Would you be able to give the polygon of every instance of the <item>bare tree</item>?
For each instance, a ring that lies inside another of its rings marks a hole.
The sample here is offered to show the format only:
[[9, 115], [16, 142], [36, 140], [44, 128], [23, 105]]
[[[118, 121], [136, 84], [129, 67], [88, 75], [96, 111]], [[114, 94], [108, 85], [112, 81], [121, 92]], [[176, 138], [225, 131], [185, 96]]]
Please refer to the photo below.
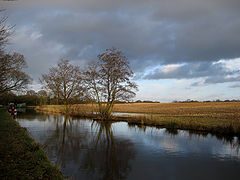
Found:
[[59, 104], [60, 98], [60, 94], [61, 82], [58, 72], [58, 68], [54, 67], [53, 67], [49, 69], [49, 73], [47, 74], [42, 74], [42, 78], [41, 76], [40, 81], [44, 86], [43, 88], [49, 92], [51, 96], [53, 96], [56, 100], [57, 98], [57, 104]]
[[[7, 17], [1, 17], [0, 20], [0, 94], [10, 91], [15, 90], [13, 91], [18, 91], [22, 89], [26, 88], [27, 84], [30, 83], [30, 78], [24, 71], [23, 73], [23, 69], [27, 67], [26, 64], [25, 60], [23, 55], [16, 53], [11, 54], [3, 52], [8, 41], [10, 36], [12, 33], [12, 28], [14, 27], [8, 26], [6, 24]], [[2, 11], [1, 9], [0, 12]]]
[[[7, 17], [1, 17], [0, 20], [0, 53], [2, 54], [4, 50], [4, 48], [8, 41], [10, 36], [12, 33], [13, 26], [8, 26], [6, 25]], [[4, 10], [0, 10], [0, 12], [2, 11]]]
[[128, 60], [120, 51], [115, 48], [106, 49], [104, 53], [98, 55], [98, 63], [91, 63], [88, 68], [88, 69], [84, 74], [84, 78], [87, 88], [89, 92], [96, 100], [99, 108], [99, 112], [103, 120], [109, 120], [111, 117], [111, 113], [114, 106], [116, 100], [120, 100], [127, 101], [135, 96], [134, 90], [137, 90], [137, 86], [134, 82], [130, 81], [133, 76], [133, 72], [130, 68]]
[[24, 71], [23, 73], [23, 69], [27, 67], [25, 60], [23, 55], [16, 53], [12, 54], [14, 55], [1, 53], [0, 56], [0, 93], [3, 93], [9, 91], [18, 91], [27, 87], [28, 84], [30, 83], [31, 79]]
[[[7, 26], [6, 23], [7, 17], [1, 17], [0, 20], [0, 95], [3, 95], [13, 93], [10, 91], [20, 91], [27, 88], [27, 86], [31, 81], [32, 80], [23, 70], [28, 67], [27, 66], [24, 56], [18, 53], [7, 53], [5, 52], [5, 48], [7, 44], [12, 33], [12, 30], [14, 26]], [[1, 13], [3, 11], [1, 10], [0, 10]]]
[[78, 66], [73, 66], [75, 65], [70, 64], [68, 60], [60, 60], [56, 67], [54, 67], [50, 68], [48, 73], [46, 74], [42, 74], [42, 79], [41, 77], [40, 81], [44, 86], [44, 88], [48, 91], [55, 97], [59, 100], [62, 100], [66, 106], [66, 110], [68, 108], [69, 102], [70, 99], [76, 97], [81, 96], [83, 95], [83, 91], [84, 89], [81, 83], [82, 81], [81, 74]]

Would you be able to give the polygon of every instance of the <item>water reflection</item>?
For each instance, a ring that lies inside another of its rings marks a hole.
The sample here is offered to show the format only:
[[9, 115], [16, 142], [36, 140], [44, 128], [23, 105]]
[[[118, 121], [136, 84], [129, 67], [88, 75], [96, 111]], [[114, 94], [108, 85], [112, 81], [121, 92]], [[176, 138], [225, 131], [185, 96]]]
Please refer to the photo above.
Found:
[[90, 146], [92, 150], [87, 152], [85, 157], [81, 166], [82, 169], [87, 169], [88, 177], [93, 177], [97, 170], [99, 175], [99, 179], [125, 179], [130, 171], [131, 169], [129, 162], [134, 159], [136, 151], [132, 142], [128, 140], [115, 139], [114, 134], [112, 127], [112, 122], [92, 122], [92, 128], [96, 129], [96, 136], [92, 140]]
[[223, 144], [227, 144], [232, 146], [232, 148], [236, 149], [237, 154], [238, 153], [240, 148], [240, 138], [238, 137], [224, 135], [218, 134], [213, 134], [203, 131], [184, 130], [179, 130], [175, 128], [164, 128], [150, 127], [142, 125], [135, 125], [129, 124], [128, 126], [131, 128], [137, 128], [137, 130], [142, 130], [140, 131], [146, 132], [147, 129], [150, 129], [150, 133], [154, 134], [154, 132], [158, 132], [158, 130], [160, 130], [164, 129], [164, 133], [171, 136], [172, 137], [178, 136], [179, 134], [187, 132], [187, 137], [188, 135], [189, 139], [194, 139], [197, 137], [205, 137], [203, 138], [211, 137], [215, 138], [222, 142]]
[[[52, 116], [52, 123], [55, 124], [55, 129], [47, 139], [42, 139], [41, 142], [50, 156], [54, 161], [56, 165], [60, 166], [67, 175], [73, 178], [94, 179], [125, 179], [130, 171], [131, 169], [129, 162], [134, 158], [136, 152], [133, 144], [130, 140], [115, 138], [111, 123], [97, 122], [92, 121], [90, 126], [83, 122], [74, 120], [70, 117], [66, 116]], [[74, 164], [74, 174], [72, 171], [72, 167]], [[89, 128], [91, 129], [91, 133], [89, 133]]]
[[131, 126], [126, 123], [96, 122], [97, 121], [76, 119], [66, 116], [37, 114], [33, 112], [18, 116], [18, 121], [22, 126], [27, 128], [31, 135], [40, 143], [44, 146], [49, 157], [56, 165], [60, 166], [65, 176], [75, 179], [172, 179], [233, 179], [240, 176], [240, 168], [239, 141], [237, 137], [216, 136], [206, 133], [198, 133], [191, 131], [187, 131], [167, 129], [158, 129], [153, 127], [139, 126]]
[[51, 131], [51, 135], [47, 136], [47, 138], [41, 140], [42, 143], [45, 148], [50, 155], [50, 156], [54, 158], [54, 160], [55, 164], [63, 168], [65, 168], [69, 160], [69, 159], [78, 160], [73, 158], [74, 157], [78, 157], [79, 150], [83, 148], [84, 144], [83, 143], [87, 136], [87, 133], [80, 133], [80, 129], [75, 126], [74, 122], [69, 117], [65, 116], [53, 116], [52, 119], [52, 123], [54, 127], [55, 125], [55, 129]]

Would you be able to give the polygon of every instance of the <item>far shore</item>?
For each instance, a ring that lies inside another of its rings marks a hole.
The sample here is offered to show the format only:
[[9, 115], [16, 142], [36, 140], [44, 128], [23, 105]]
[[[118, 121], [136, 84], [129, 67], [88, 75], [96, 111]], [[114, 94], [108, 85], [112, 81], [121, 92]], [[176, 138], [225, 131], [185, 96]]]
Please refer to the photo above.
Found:
[[[188, 103], [135, 103], [115, 104], [113, 111], [119, 113], [135, 113], [133, 114], [117, 114], [113, 116], [112, 121], [125, 121], [130, 124], [151, 126], [162, 127], [170, 129], [177, 129], [199, 131], [208, 132], [217, 134], [226, 135], [240, 136], [240, 102], [192, 102]], [[100, 120], [97, 114], [97, 104], [77, 104], [75, 105], [71, 105], [67, 114], [73, 116], [83, 117], [96, 119]], [[41, 112], [53, 114], [57, 113], [66, 114], [65, 106], [61, 105], [46, 105], [34, 107], [36, 110]]]

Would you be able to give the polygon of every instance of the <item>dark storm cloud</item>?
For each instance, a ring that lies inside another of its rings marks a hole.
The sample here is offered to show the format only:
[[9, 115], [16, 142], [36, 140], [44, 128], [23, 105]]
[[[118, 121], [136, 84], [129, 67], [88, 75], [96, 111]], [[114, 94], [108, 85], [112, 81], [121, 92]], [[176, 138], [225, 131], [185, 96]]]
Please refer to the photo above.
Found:
[[[146, 76], [147, 79], [167, 78], [189, 78], [211, 76], [215, 73], [225, 75], [223, 68], [210, 63], [222, 59], [227, 59], [240, 57], [240, 38], [239, 34], [240, 30], [240, 0], [171, 0], [167, 1], [163, 0], [151, 0], [147, 1], [139, 0], [125, 0], [121, 1], [103, 0], [99, 1], [95, 0], [75, 0], [65, 1], [61, 0], [49, 1], [40, 1], [36, 2], [28, 0], [24, 0], [16, 2], [5, 2], [3, 4], [8, 11], [9, 15], [9, 20], [19, 28], [23, 26], [30, 27], [35, 27], [37, 31], [41, 34], [41, 42], [48, 44], [55, 44], [61, 46], [59, 52], [56, 52], [56, 56], [63, 56], [75, 61], [80, 61], [84, 64], [88, 61], [95, 59], [97, 54], [108, 47], [115, 46], [123, 51], [128, 57], [135, 72], [142, 72], [146, 69], [156, 66], [178, 63], [187, 63], [171, 73], [167, 74], [160, 73], [156, 71]], [[36, 53], [29, 49], [26, 56]]]
[[146, 79], [182, 79], [184, 78], [189, 79], [217, 75], [229, 75], [235, 73], [233, 72], [228, 72], [220, 63], [218, 64], [213, 64], [210, 62], [200, 62], [196, 63], [190, 63], [181, 65], [175, 64], [171, 65], [167, 65], [163, 67], [155, 69], [154, 71], [147, 74], [142, 78]]
[[204, 81], [196, 82], [191, 85], [194, 86], [201, 86], [205, 85], [218, 83], [235, 82], [240, 81], [240, 74], [239, 70], [228, 68], [225, 63], [220, 61], [220, 62], [215, 63], [209, 62], [196, 62], [181, 64], [173, 64], [164, 66], [157, 68], [153, 71], [148, 73], [141, 77], [144, 79], [189, 79], [200, 78], [204, 78]]
[[240, 81], [240, 76], [234, 77], [229, 77], [225, 76], [227, 77], [217, 76], [212, 76], [214, 77], [209, 77], [203, 82], [206, 84], [213, 84], [218, 83], [233, 82]]
[[[211, 84], [224, 83], [235, 82], [239, 82], [240, 80], [240, 76], [235, 77], [231, 77], [219, 75], [214, 75], [210, 77], [208, 77], [203, 81], [196, 82], [190, 85], [193, 86], [203, 86]], [[237, 85], [233, 85], [229, 87], [231, 88], [237, 88], [239, 87], [238, 83]]]
[[239, 75], [239, 70], [229, 70], [223, 62], [211, 63], [213, 62], [193, 62], [195, 63], [175, 64], [168, 65], [161, 67], [157, 68], [153, 71], [148, 73], [143, 76], [143, 79], [184, 79], [203, 78], [207, 78], [204, 83], [220, 83], [227, 82], [240, 81], [239, 77], [235, 77]]

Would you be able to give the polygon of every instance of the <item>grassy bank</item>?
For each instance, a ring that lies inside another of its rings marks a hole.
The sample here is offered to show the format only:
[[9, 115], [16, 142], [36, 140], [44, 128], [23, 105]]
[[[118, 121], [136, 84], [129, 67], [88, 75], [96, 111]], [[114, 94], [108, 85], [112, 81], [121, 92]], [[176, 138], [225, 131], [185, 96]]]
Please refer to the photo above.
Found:
[[47, 157], [47, 156], [42, 148], [39, 144], [35, 143], [33, 139], [29, 137], [25, 129], [19, 126], [19, 125], [16, 121], [12, 119], [6, 111], [0, 108], [0, 179], [64, 179], [60, 171], [57, 167], [54, 167]]
[[127, 116], [125, 120], [123, 117], [119, 117], [116, 119], [126, 121], [130, 124], [141, 125], [152, 126], [161, 127], [173, 130], [174, 129], [188, 130], [197, 131], [207, 132], [215, 134], [227, 135], [236, 136], [240, 136], [240, 125], [239, 120], [230, 120], [217, 118], [201, 117], [176, 117], [150, 116], [145, 116], [141, 117], [131, 117], [133, 118], [128, 117]]
[[[215, 133], [233, 135], [240, 136], [240, 102], [206, 102], [202, 103], [136, 103], [120, 104], [116, 104], [114, 108], [114, 112], [131, 113], [138, 113], [134, 115], [125, 115], [117, 116], [112, 120], [122, 121], [126, 121], [131, 124], [157, 126], [175, 129], [194, 130], [201, 131], [205, 131]], [[75, 116], [93, 117], [97, 116], [93, 113], [97, 109], [96, 105], [86, 104], [82, 104], [80, 105], [74, 105], [70, 107], [69, 114]], [[52, 113], [64, 113], [64, 106], [58, 106], [48, 106], [38, 107], [37, 109], [45, 112]]]

